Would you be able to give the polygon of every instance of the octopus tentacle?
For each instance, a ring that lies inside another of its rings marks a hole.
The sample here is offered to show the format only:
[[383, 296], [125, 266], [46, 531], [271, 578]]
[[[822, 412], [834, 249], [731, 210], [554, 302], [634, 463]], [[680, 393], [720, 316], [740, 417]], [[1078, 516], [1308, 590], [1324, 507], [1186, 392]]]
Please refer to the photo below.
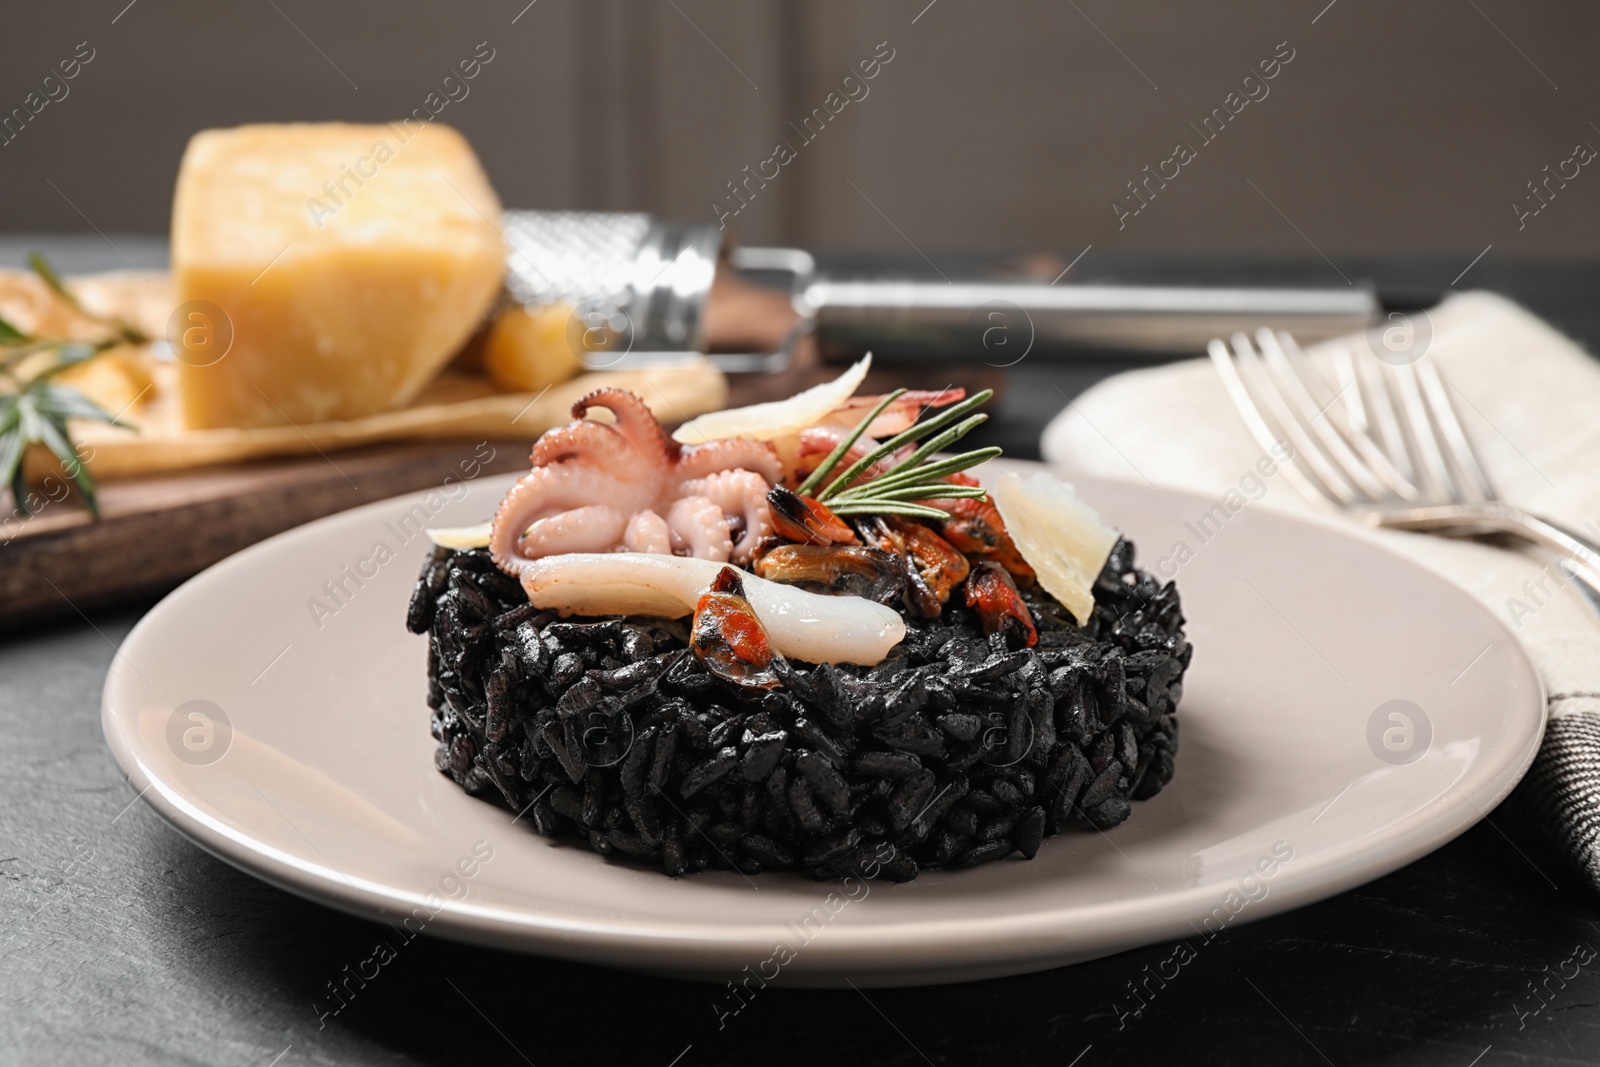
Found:
[[591, 407], [604, 407], [613, 412], [616, 418], [614, 430], [643, 457], [664, 466], [678, 460], [682, 446], [668, 435], [643, 399], [630, 391], [614, 387], [594, 391], [576, 402], [571, 410], [575, 418], [582, 419]]
[[730, 558], [734, 563], [746, 563], [753, 556], [756, 546], [772, 532], [772, 520], [767, 495], [770, 485], [759, 473], [738, 469], [719, 472], [684, 483], [682, 489], [688, 499], [707, 499], [726, 515], [739, 515], [743, 518], [744, 532], [737, 545], [733, 547]]
[[715, 503], [703, 496], [687, 495], [679, 498], [672, 504], [667, 517], [667, 523], [676, 539], [681, 541], [692, 557], [727, 563], [733, 548], [726, 515]]
[[622, 462], [627, 457], [628, 443], [613, 427], [592, 421], [580, 421], [548, 430], [536, 441], [531, 452], [530, 461], [534, 467], [573, 460]]
[[[748, 563], [758, 543], [771, 532], [771, 515], [765, 497], [770, 485], [782, 482], [783, 464], [772, 445], [743, 438], [724, 439], [685, 449], [666, 435], [644, 401], [627, 390], [608, 388], [589, 394], [572, 407], [578, 422], [546, 432], [530, 450], [534, 469], [516, 483], [503, 499], [492, 522], [489, 548], [496, 565], [512, 575], [527, 575], [533, 561], [547, 555], [625, 550], [660, 554], [687, 551], [702, 559]], [[591, 407], [606, 407], [616, 416], [612, 425], [582, 419]]]
[[527, 556], [538, 557], [567, 553], [605, 551], [620, 543], [628, 520], [626, 513], [609, 505], [589, 505], [572, 509], [535, 521], [522, 539], [522, 550]]
[[634, 552], [670, 555], [672, 550], [670, 529], [666, 521], [653, 510], [643, 510], [636, 513], [629, 519], [622, 537], [622, 544], [627, 551]]
[[555, 467], [537, 467], [516, 482], [502, 499], [492, 520], [489, 548], [493, 561], [505, 572], [515, 574], [524, 569], [529, 561], [520, 552], [521, 537], [541, 511], [545, 510], [551, 487], [558, 478]]
[[572, 463], [537, 467], [515, 483], [502, 500], [492, 520], [489, 549], [494, 562], [505, 572], [515, 574], [521, 571], [529, 558], [523, 540], [524, 533], [537, 521], [564, 511], [582, 507], [597, 500], [609, 500], [619, 508], [628, 506], [617, 491], [616, 483], [602, 472], [587, 465]]
[[782, 480], [783, 466], [775, 449], [769, 443], [747, 438], [731, 438], [716, 440], [685, 448], [677, 466], [677, 474], [685, 480], [703, 477], [720, 471], [739, 468], [756, 472], [772, 484], [778, 484]]

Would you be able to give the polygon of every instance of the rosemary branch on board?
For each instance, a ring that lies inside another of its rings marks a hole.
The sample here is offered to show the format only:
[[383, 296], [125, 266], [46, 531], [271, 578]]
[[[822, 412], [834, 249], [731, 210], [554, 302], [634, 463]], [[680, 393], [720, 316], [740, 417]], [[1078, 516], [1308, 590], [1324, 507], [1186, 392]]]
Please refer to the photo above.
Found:
[[[27, 514], [29, 495], [23, 461], [30, 445], [41, 444], [54, 455], [78, 489], [90, 514], [99, 518], [94, 481], [71, 440], [66, 420], [80, 418], [126, 426], [75, 388], [52, 381], [58, 374], [87, 362], [109, 349], [125, 344], [143, 343], [149, 339], [137, 328], [121, 319], [89, 312], [67, 288], [53, 267], [36, 252], [28, 259], [32, 269], [50, 289], [78, 314], [110, 329], [112, 335], [92, 342], [33, 336], [0, 317], [0, 487], [10, 487], [15, 511]], [[46, 353], [53, 357], [40, 368], [37, 356]]]
[[[838, 515], [888, 514], [914, 518], [947, 519], [947, 512], [916, 501], [934, 499], [987, 498], [981, 487], [955, 485], [941, 479], [1000, 456], [1002, 449], [992, 446], [938, 459], [931, 458], [987, 420], [987, 414], [968, 414], [993, 396], [993, 390], [984, 390], [928, 419], [916, 423], [867, 454], [834, 477], [833, 472], [874, 420], [907, 390], [901, 388], [885, 396], [802, 483], [796, 492], [802, 495], [813, 495]], [[889, 470], [856, 484], [851, 484], [877, 462], [937, 431], [942, 431], [920, 445], [905, 460]], [[832, 476], [825, 487], [816, 488]]]

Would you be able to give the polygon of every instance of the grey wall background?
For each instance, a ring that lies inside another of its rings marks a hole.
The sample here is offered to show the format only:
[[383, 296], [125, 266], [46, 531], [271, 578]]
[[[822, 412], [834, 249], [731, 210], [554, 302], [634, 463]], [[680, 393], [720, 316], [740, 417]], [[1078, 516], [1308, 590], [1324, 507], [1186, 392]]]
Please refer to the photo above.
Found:
[[[733, 222], [748, 239], [827, 247], [1003, 250], [1218, 251], [1305, 256], [1407, 252], [1505, 256], [1600, 253], [1600, 167], [1585, 167], [1519, 230], [1513, 201], [1535, 207], [1526, 184], [1570, 157], [1579, 141], [1600, 146], [1600, 8], [1592, 3], [1500, 0], [1219, 0], [1205, 4], [1134, 0], [879, 0], [535, 0], [456, 3], [296, 0], [78, 0], [11, 6], [0, 42], [0, 110], [10, 111], [84, 40], [96, 51], [61, 100], [46, 105], [0, 152], [0, 231], [160, 232], [167, 227], [172, 182], [185, 141], [195, 129], [253, 121], [390, 119], [412, 111], [482, 41], [496, 57], [439, 116], [470, 137], [509, 206], [635, 209], [709, 219], [728, 182], [788, 139], [800, 152]], [[883, 41], [895, 58], [808, 146], [791, 129]], [[1193, 128], [1284, 41], [1295, 57], [1212, 143], [1203, 145]], [[1184, 140], [1199, 156], [1120, 229], [1110, 203]]]

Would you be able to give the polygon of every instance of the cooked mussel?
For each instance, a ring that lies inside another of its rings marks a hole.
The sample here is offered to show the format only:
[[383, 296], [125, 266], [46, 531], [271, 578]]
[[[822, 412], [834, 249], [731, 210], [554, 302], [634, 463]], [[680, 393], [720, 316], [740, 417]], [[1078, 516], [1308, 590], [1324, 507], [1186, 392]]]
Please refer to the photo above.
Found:
[[694, 613], [690, 644], [697, 659], [712, 674], [736, 686], [757, 689], [772, 689], [781, 685], [782, 656], [773, 649], [765, 629], [746, 597], [738, 571], [731, 567], [724, 567], [698, 602]]
[[1000, 564], [990, 559], [974, 564], [965, 584], [965, 603], [979, 618], [986, 633], [1005, 633], [1009, 646], [1015, 649], [1033, 647], [1039, 639], [1031, 614], [1022, 598], [1010, 573]]
[[[1012, 575], [1029, 583], [1036, 577], [1034, 570], [1021, 555], [1011, 537], [997, 508], [990, 499], [966, 498], [936, 498], [925, 502], [949, 513], [950, 517], [941, 524], [940, 534], [952, 545], [967, 555], [993, 560], [999, 563]], [[978, 480], [959, 472], [946, 477], [945, 481], [964, 486], [978, 486]]]
[[767, 495], [775, 535], [784, 541], [801, 544], [823, 545], [832, 544], [859, 544], [858, 538], [850, 526], [823, 504], [809, 497], [799, 495], [784, 487], [776, 486]]
[[863, 525], [863, 530], [881, 549], [902, 557], [906, 579], [905, 600], [909, 608], [921, 618], [938, 618], [953, 589], [967, 577], [971, 566], [967, 557], [932, 529], [920, 523], [896, 517], [875, 517]]
[[852, 595], [889, 605], [904, 593], [906, 581], [905, 567], [895, 555], [880, 549], [856, 545], [784, 544], [773, 548], [757, 559], [754, 569], [759, 577], [833, 595]]

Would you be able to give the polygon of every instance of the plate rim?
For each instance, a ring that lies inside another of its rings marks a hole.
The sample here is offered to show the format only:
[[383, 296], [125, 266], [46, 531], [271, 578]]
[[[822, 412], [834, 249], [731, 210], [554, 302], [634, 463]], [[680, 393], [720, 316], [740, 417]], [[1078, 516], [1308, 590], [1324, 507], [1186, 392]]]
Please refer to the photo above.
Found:
[[[1209, 883], [1084, 908], [1082, 904], [963, 919], [961, 938], [938, 940], [921, 922], [859, 929], [799, 957], [784, 971], [786, 983], [797, 986], [842, 986], [837, 972], [848, 970], [859, 985], [910, 986], [1020, 974], [1080, 962], [1144, 945], [1182, 938], [1195, 931], [1186, 915], [1216, 903], [1220, 890]], [[1547, 690], [1525, 647], [1487, 605], [1442, 574], [1378, 539], [1333, 518], [1264, 508], [1276, 520], [1313, 526], [1362, 543], [1454, 590], [1500, 632], [1539, 699], [1536, 726], [1523, 737], [1505, 739], [1506, 756], [1487, 765], [1481, 755], [1452, 786], [1469, 804], [1447, 803], [1445, 791], [1408, 815], [1316, 853], [1315, 865], [1286, 864], [1272, 880], [1272, 892], [1228, 921], [1230, 926], [1256, 921], [1325, 899], [1391, 873], [1451, 842], [1490, 813], [1518, 785], [1536, 755], [1548, 721]], [[161, 780], [139, 757], [138, 737], [114, 709], [115, 693], [129, 669], [123, 652], [211, 575], [250, 565], [251, 558], [284, 540], [306, 537], [319, 528], [427, 495], [421, 490], [352, 508], [294, 527], [234, 553], [182, 583], [148, 611], [121, 641], [102, 689], [102, 729], [114, 759], [140, 797], [179, 832], [212, 856], [279, 889], [360, 918], [378, 922], [424, 905], [425, 894], [346, 875], [329, 865], [285, 852], [228, 826], [188, 799], [177, 783]], [[508, 905], [474, 903], [470, 897], [446, 902], [428, 921], [426, 932], [460, 942], [703, 981], [721, 967], [732, 975], [771, 939], [768, 924], [725, 927], [622, 918], [567, 918]], [[1188, 502], [1208, 502], [1208, 497], [1182, 489], [1093, 476], [1033, 461], [1011, 461], [1078, 483], [1153, 493]]]

